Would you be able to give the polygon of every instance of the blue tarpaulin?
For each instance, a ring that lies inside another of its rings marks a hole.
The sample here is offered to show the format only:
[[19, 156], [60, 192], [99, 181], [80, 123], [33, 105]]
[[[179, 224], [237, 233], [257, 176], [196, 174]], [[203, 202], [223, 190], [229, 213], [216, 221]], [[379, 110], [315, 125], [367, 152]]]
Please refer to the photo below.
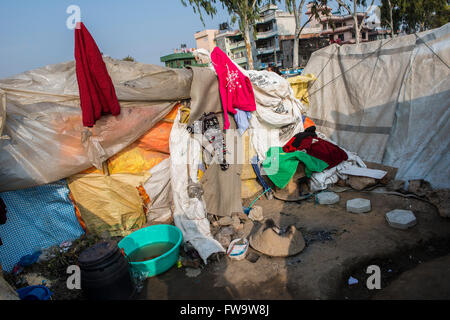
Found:
[[0, 248], [0, 262], [4, 270], [8, 272], [12, 271], [13, 267], [23, 256], [32, 254], [40, 250], [69, 241], [79, 238], [84, 232], [77, 219], [74, 207], [69, 197], [69, 190], [66, 182], [62, 180], [54, 183], [26, 189], [0, 193], [0, 197], [4, 200], [7, 210], [7, 219], [6, 224], [0, 226], [0, 234], [3, 244]]

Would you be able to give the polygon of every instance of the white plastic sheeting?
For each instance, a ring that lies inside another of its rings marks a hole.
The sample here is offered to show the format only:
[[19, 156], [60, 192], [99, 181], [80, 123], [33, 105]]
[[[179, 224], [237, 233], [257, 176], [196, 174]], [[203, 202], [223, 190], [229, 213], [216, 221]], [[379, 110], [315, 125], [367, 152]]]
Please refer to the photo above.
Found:
[[246, 71], [242, 71], [248, 76], [252, 84], [254, 91], [256, 103], [256, 110], [250, 120], [250, 135], [252, 144], [257, 153], [260, 160], [263, 161], [266, 157], [266, 153], [270, 147], [284, 146], [295, 134], [304, 131], [303, 127], [302, 114], [305, 110], [300, 101], [296, 99], [292, 88], [287, 80], [273, 72], [265, 71]]
[[[348, 159], [342, 162], [338, 165], [330, 169], [327, 169], [321, 172], [316, 173], [312, 173], [310, 180], [310, 188], [312, 192], [315, 192], [327, 189], [331, 185], [337, 183], [339, 179], [346, 180], [349, 176], [343, 173], [347, 169], [353, 167], [365, 168], [367, 167], [360, 157], [356, 153], [350, 152], [342, 148], [346, 152]], [[317, 132], [318, 137], [331, 143], [338, 145], [333, 141], [331, 140], [321, 132]]]
[[153, 222], [167, 222], [172, 216], [172, 210], [173, 198], [170, 175], [170, 158], [164, 160], [150, 170], [151, 177], [145, 182], [143, 186], [151, 201], [148, 207], [148, 211], [147, 215], [149, 220]]
[[[117, 95], [121, 105], [121, 114], [116, 117], [110, 115], [102, 117], [93, 128], [88, 129], [82, 126], [75, 67], [75, 62], [61, 63], [26, 72], [0, 81], [0, 125], [4, 137], [0, 141], [0, 192], [30, 187], [50, 183], [77, 173], [94, 165], [100, 169], [104, 161], [130, 144], [137, 139], [167, 114], [178, 100], [189, 98], [192, 71], [186, 69], [177, 70], [151, 65], [113, 60], [105, 57], [105, 62], [116, 89]], [[6, 100], [6, 122], [4, 115], [4, 106]]]
[[213, 238], [210, 229], [210, 224], [207, 215], [204, 201], [196, 198], [189, 198], [187, 191], [188, 181], [188, 152], [189, 154], [189, 175], [193, 182], [198, 183], [197, 170], [198, 172], [198, 166], [201, 162], [201, 144], [196, 139], [192, 139], [186, 128], [188, 125], [180, 123], [180, 111], [179, 111], [173, 125], [170, 137], [170, 172], [173, 195], [174, 207], [174, 211], [173, 215], [175, 224], [183, 233], [183, 240], [192, 244], [206, 264], [209, 256], [216, 252], [225, 252], [225, 250], [218, 241]]
[[311, 107], [308, 114], [315, 122], [319, 130], [336, 142], [340, 146], [358, 154], [363, 160], [381, 163], [399, 168], [396, 178], [405, 180], [421, 178], [429, 181], [435, 187], [449, 187], [450, 165], [449, 146], [450, 124], [448, 119], [450, 114], [450, 23], [440, 28], [421, 33], [355, 45], [332, 45], [314, 52], [303, 73], [312, 73], [318, 78], [309, 89]]

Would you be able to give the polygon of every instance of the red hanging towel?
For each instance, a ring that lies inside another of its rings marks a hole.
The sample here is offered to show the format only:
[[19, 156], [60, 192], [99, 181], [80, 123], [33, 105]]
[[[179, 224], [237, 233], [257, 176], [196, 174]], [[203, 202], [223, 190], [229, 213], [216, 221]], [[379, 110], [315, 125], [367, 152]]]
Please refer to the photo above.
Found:
[[76, 72], [78, 82], [83, 125], [87, 127], [92, 127], [99, 118], [105, 114], [111, 114], [115, 116], [120, 115], [120, 106], [116, 94], [114, 86], [109, 75], [101, 54], [96, 43], [82, 22], [75, 28], [75, 50]]

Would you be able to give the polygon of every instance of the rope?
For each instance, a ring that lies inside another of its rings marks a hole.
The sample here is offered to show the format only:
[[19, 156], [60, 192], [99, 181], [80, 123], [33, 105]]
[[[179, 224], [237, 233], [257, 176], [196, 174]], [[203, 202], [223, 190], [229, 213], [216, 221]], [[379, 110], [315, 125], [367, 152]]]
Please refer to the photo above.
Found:
[[441, 60], [441, 62], [445, 65], [450, 69], [450, 67], [443, 59], [443, 58], [438, 55], [424, 40], [415, 33], [416, 38], [420, 39], [423, 44], [425, 44], [432, 53]]
[[[382, 48], [393, 40], [393, 38], [391, 38], [391, 39], [387, 41], [379, 47], [379, 49], [371, 53], [366, 57], [348, 69], [343, 72], [333, 79], [331, 80], [320, 88], [313, 92], [314, 93], [309, 94], [309, 97], [313, 96], [316, 93], [321, 90], [328, 85], [336, 80], [355, 67], [360, 64], [373, 55], [381, 50]], [[325, 68], [328, 64], [331, 59], [331, 56], [329, 60], [325, 66], [316, 78], [318, 79], [320, 75]]]
[[[336, 80], [355, 67], [370, 57], [374, 54], [378, 52], [386, 45], [394, 39], [395, 38], [391, 38], [391, 39], [387, 41], [377, 50], [371, 53], [366, 57], [333, 79], [331, 80], [320, 88], [313, 92], [314, 93], [309, 94], [309, 97], [313, 96], [316, 93], [321, 90], [328, 85]], [[436, 53], [422, 38], [415, 33], [414, 34], [417, 38], [421, 40], [421, 41], [442, 63], [450, 69], [450, 67], [439, 54]], [[331, 60], [331, 55], [329, 59], [327, 62], [324, 67], [316, 78], [317, 80], [314, 80], [313, 84], [319, 79], [319, 77]]]

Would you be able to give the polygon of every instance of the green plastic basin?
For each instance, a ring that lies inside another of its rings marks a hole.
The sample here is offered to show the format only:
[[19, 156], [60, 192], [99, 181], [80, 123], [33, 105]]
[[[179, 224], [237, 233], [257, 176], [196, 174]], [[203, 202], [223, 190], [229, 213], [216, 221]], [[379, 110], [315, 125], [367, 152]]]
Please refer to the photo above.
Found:
[[154, 243], [162, 243], [166, 242], [174, 245], [169, 251], [153, 259], [140, 262], [135, 262], [129, 261], [132, 271], [145, 277], [151, 277], [162, 273], [168, 270], [177, 262], [179, 255], [179, 250], [182, 239], [182, 232], [177, 227], [170, 225], [153, 225], [134, 232], [124, 238], [118, 243], [118, 247], [123, 250], [124, 254], [127, 256], [131, 254], [135, 250]]

